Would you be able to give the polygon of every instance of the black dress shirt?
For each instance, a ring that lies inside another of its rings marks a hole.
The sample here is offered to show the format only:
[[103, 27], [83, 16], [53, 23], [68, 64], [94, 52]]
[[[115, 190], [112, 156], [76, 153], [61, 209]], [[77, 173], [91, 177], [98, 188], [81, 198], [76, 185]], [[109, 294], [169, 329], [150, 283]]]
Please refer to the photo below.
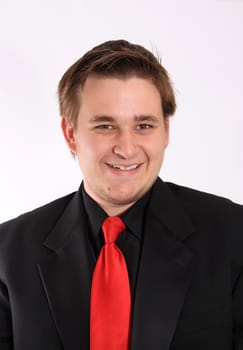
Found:
[[[147, 205], [149, 201], [151, 190], [132, 206], [122, 214], [120, 216], [126, 226], [126, 230], [119, 235], [116, 241], [116, 245], [120, 248], [125, 258], [128, 270], [129, 277], [132, 296], [133, 296], [135, 292], [138, 268], [143, 235], [144, 219]], [[97, 260], [101, 248], [104, 243], [104, 239], [101, 227], [102, 223], [108, 216], [104, 210], [86, 193], [82, 183], [82, 194], [84, 205], [87, 215], [90, 235], [90, 239], [95, 260]]]

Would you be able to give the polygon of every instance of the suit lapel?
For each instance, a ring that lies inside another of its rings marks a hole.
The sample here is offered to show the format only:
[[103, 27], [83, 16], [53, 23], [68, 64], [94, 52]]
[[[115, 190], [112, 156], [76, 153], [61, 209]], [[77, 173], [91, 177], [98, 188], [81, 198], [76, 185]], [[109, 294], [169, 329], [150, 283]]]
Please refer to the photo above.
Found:
[[131, 350], [160, 349], [167, 350], [170, 346], [187, 290], [191, 281], [193, 269], [193, 254], [181, 241], [193, 232], [193, 226], [181, 209], [168, 188], [165, 184], [158, 180], [154, 187], [146, 219], [144, 237], [137, 283], [133, 316], [131, 340]]
[[[147, 349], [160, 350], [168, 350], [173, 336], [188, 287], [192, 278], [193, 266], [193, 253], [184, 245], [183, 240], [193, 232], [193, 226], [181, 209], [167, 185], [158, 180], [154, 187], [145, 222], [144, 238], [140, 261], [135, 299], [133, 307], [133, 317], [131, 337], [131, 350], [143, 350]], [[44, 245], [52, 251], [48, 259], [39, 263], [38, 268], [51, 313], [60, 337], [64, 349], [77, 348], [84, 350], [89, 350], [89, 319], [90, 289], [92, 273], [95, 263], [88, 239], [88, 234], [86, 224], [86, 217], [79, 192], [73, 198], [53, 230], [46, 239]]]
[[64, 348], [65, 349], [70, 348], [89, 349], [89, 302], [91, 278], [94, 262], [88, 240], [88, 236], [87, 229], [85, 225], [86, 219], [79, 192], [73, 198], [54, 229], [50, 234], [44, 244], [47, 247], [53, 251], [48, 260], [43, 262], [38, 265], [40, 275], [51, 312]]

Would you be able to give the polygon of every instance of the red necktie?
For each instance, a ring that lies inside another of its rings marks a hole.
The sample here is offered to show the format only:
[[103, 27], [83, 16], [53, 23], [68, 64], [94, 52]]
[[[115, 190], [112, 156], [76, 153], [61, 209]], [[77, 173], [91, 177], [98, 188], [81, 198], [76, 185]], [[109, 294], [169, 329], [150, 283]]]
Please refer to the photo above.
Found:
[[114, 243], [119, 233], [125, 229], [125, 225], [119, 217], [109, 217], [103, 222], [102, 229], [104, 234], [105, 244], [102, 248], [95, 267], [92, 280], [91, 299], [90, 324], [90, 350], [128, 350], [129, 346], [130, 315], [131, 301], [129, 281], [126, 263], [123, 255], [119, 248]]

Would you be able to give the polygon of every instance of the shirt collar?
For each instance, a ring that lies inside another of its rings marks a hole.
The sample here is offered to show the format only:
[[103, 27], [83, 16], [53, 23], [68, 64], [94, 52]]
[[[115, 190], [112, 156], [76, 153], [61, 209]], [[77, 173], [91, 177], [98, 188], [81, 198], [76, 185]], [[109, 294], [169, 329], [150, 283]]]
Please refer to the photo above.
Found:
[[[124, 222], [128, 230], [139, 239], [141, 240], [143, 231], [143, 227], [144, 219], [146, 208], [150, 198], [151, 190], [150, 190], [133, 205], [122, 214], [120, 216]], [[108, 215], [106, 213], [87, 193], [84, 188], [83, 182], [81, 185], [81, 192], [86, 213], [87, 213], [89, 223], [92, 233], [96, 236], [98, 236], [103, 222]]]

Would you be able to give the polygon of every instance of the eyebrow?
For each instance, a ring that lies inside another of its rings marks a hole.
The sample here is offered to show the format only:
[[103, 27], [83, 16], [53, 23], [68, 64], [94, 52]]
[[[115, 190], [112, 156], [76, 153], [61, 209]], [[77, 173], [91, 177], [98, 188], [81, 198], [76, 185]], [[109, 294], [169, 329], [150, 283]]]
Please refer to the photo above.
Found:
[[[157, 123], [159, 122], [159, 118], [152, 115], [135, 115], [134, 117], [134, 121], [137, 122], [150, 122]], [[114, 122], [117, 120], [113, 117], [104, 115], [96, 115], [92, 117], [89, 122], [91, 123], [104, 122]]]
[[150, 122], [157, 123], [159, 122], [159, 118], [152, 115], [138, 115], [134, 117], [135, 121], [139, 122], [143, 122], [145, 121]]
[[104, 122], [113, 122], [116, 120], [112, 117], [103, 115], [96, 115], [92, 117], [89, 122], [91, 123]]

